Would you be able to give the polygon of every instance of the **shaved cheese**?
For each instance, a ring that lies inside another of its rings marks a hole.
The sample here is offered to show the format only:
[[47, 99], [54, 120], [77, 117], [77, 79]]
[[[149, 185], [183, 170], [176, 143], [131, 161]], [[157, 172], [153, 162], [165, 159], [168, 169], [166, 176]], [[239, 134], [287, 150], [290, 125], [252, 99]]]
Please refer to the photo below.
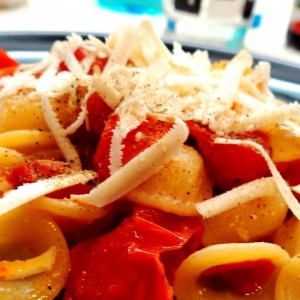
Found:
[[263, 178], [252, 181], [244, 184], [224, 193], [205, 201], [196, 203], [196, 207], [199, 213], [205, 218], [209, 218], [241, 205], [258, 198], [263, 197], [271, 196], [278, 192], [278, 190], [273, 177], [268, 178]]
[[113, 50], [103, 72], [107, 72], [113, 65], [117, 64], [122, 65], [126, 65], [128, 61], [131, 51], [138, 38], [136, 31], [131, 27], [125, 26], [121, 28], [121, 29], [117, 36], [117, 40]]
[[251, 67], [252, 63], [252, 59], [250, 55], [244, 50], [242, 50], [229, 62], [224, 71], [223, 76], [219, 85], [213, 93], [211, 101], [209, 103], [207, 110], [207, 122], [210, 122], [211, 118], [213, 120], [217, 115], [232, 107], [233, 102], [239, 86], [240, 79], [242, 75], [247, 68]]
[[115, 88], [110, 85], [108, 85], [106, 81], [100, 76], [98, 75], [94, 75], [93, 80], [94, 89], [96, 90], [98, 94], [100, 94], [106, 103], [113, 109], [115, 109], [120, 103], [122, 98], [122, 94], [115, 89]]
[[214, 141], [217, 143], [228, 144], [235, 144], [242, 145], [250, 147], [254, 149], [263, 156], [268, 166], [273, 177], [277, 187], [282, 196], [286, 202], [286, 203], [297, 219], [300, 220], [300, 203], [293, 194], [290, 188], [277, 169], [275, 165], [266, 151], [261, 145], [253, 141], [247, 140], [226, 139], [222, 138], [218, 138]]
[[64, 156], [66, 160], [70, 165], [73, 169], [77, 169], [77, 170], [81, 169], [81, 164], [80, 160], [79, 155], [76, 150], [74, 145], [71, 142], [66, 136], [64, 131], [61, 125], [57, 119], [49, 100], [45, 94], [41, 99], [41, 104], [46, 122], [52, 133], [57, 144]]
[[25, 184], [20, 186], [16, 189], [8, 191], [0, 200], [0, 216], [20, 206], [37, 198], [52, 192], [71, 186], [81, 183], [84, 183], [95, 178], [97, 173], [90, 171], [81, 171], [67, 174], [60, 175], [32, 183]]
[[57, 252], [55, 247], [52, 247], [40, 255], [36, 257], [29, 259], [25, 260], [7, 261], [0, 261], [0, 280], [5, 281], [23, 279], [30, 276], [36, 275], [41, 273], [46, 272], [51, 270], [55, 262]]
[[184, 143], [188, 136], [188, 130], [185, 123], [181, 119], [176, 119], [172, 129], [161, 139], [156, 143], [139, 154], [131, 160], [124, 166], [117, 171], [111, 176], [92, 190], [89, 194], [83, 195], [75, 195], [70, 197], [77, 200], [92, 204], [99, 207], [102, 207], [120, 198], [136, 187], [156, 172], [162, 165], [168, 161], [175, 151]]

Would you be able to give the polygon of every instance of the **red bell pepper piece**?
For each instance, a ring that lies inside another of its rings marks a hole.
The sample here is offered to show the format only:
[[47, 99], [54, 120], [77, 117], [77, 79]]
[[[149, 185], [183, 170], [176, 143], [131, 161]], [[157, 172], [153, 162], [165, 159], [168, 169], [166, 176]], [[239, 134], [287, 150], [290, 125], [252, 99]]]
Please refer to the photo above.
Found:
[[[191, 136], [195, 138], [197, 145], [202, 156], [209, 175], [217, 187], [222, 191], [226, 191], [247, 182], [270, 175], [270, 171], [264, 158], [252, 148], [241, 145], [225, 144], [218, 144], [213, 142], [217, 135], [207, 128], [188, 120], [187, 124], [189, 128]], [[239, 138], [255, 140], [267, 148], [268, 144], [267, 139], [262, 133], [254, 132], [256, 133], [248, 133], [237, 137]], [[234, 135], [232, 138], [236, 138]]]
[[[88, 240], [77, 245], [71, 249], [71, 258], [72, 268], [66, 286], [66, 294], [64, 299], [73, 300], [89, 299], [94, 300], [103, 299], [108, 300], [115, 299], [172, 300], [173, 296], [171, 285], [175, 270], [186, 256], [197, 250], [201, 242], [203, 228], [198, 218], [192, 217], [181, 217], [154, 209], [141, 206], [137, 206], [132, 215], [124, 219], [116, 229], [95, 239]], [[170, 256], [175, 260], [162, 260], [163, 255]]]
[[259, 260], [234, 263], [230, 263], [222, 265], [218, 265], [210, 268], [201, 273], [201, 279], [205, 281], [214, 288], [220, 291], [230, 290], [237, 294], [245, 296], [254, 294], [258, 292], [266, 282], [275, 270], [276, 268], [272, 261], [269, 259], [259, 259]]

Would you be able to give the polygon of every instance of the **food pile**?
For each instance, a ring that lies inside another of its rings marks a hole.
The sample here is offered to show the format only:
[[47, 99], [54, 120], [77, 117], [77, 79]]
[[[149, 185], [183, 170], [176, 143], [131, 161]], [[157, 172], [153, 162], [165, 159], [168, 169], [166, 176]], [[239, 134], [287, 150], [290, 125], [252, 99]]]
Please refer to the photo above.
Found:
[[56, 299], [73, 300], [100, 299], [160, 300], [220, 299], [298, 299], [300, 271], [300, 222], [300, 104], [283, 102], [275, 97], [268, 87], [271, 66], [266, 62], [253, 63], [253, 57], [243, 49], [230, 60], [213, 62], [206, 51], [185, 52], [177, 42], [170, 51], [157, 36], [148, 20], [143, 20], [138, 27], [124, 26], [103, 41], [91, 35], [85, 39], [75, 34], [54, 43], [48, 55], [41, 61], [31, 64], [21, 64], [9, 57], [4, 50], [0, 51], [0, 167], [0, 299]]

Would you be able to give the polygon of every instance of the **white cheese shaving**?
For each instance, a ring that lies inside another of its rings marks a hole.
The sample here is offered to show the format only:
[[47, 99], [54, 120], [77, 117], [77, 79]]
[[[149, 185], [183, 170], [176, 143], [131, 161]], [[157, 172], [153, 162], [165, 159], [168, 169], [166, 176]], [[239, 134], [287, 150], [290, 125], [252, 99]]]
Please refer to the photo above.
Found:
[[96, 173], [92, 171], [80, 171], [72, 173], [60, 175], [46, 179], [40, 180], [36, 182], [32, 183], [28, 183], [20, 186], [16, 189], [8, 191], [1, 199], [0, 204], [0, 216], [16, 208], [37, 198], [58, 190], [81, 183], [84, 183], [95, 178], [96, 177]]
[[66, 160], [74, 170], [81, 170], [81, 163], [79, 155], [76, 150], [74, 146], [65, 134], [64, 130], [61, 125], [57, 118], [48, 98], [46, 95], [41, 97], [41, 104], [45, 119], [48, 126], [52, 133], [57, 144], [64, 156]]
[[105, 102], [113, 109], [115, 109], [120, 103], [122, 99], [122, 94], [119, 92], [112, 86], [107, 83], [102, 76], [95, 74], [93, 77], [93, 85], [96, 92], [101, 95]]
[[196, 207], [199, 213], [205, 218], [209, 218], [244, 204], [257, 198], [271, 196], [278, 192], [276, 184], [273, 177], [263, 178], [252, 181], [244, 184], [224, 193], [205, 201], [196, 203]]

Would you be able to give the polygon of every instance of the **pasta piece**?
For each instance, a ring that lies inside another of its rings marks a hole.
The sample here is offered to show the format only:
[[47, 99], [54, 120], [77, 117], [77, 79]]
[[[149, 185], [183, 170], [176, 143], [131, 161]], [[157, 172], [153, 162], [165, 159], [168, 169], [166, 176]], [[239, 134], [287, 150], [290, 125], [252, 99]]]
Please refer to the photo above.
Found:
[[138, 203], [154, 207], [159, 208], [165, 211], [175, 213], [179, 215], [198, 215], [195, 205], [195, 202], [210, 198], [212, 195], [212, 188], [205, 171], [202, 159], [198, 152], [189, 146], [183, 146], [164, 167], [136, 188], [130, 191], [125, 197], [125, 198]]
[[203, 224], [205, 229], [202, 241], [204, 246], [216, 244], [235, 242], [252, 242], [261, 240], [269, 236], [277, 227], [281, 225], [285, 218], [288, 210], [288, 208], [282, 196], [277, 191], [273, 196], [265, 197], [260, 197], [251, 201], [215, 216], [203, 220]]
[[50, 132], [46, 131], [34, 130], [14, 130], [12, 131], [8, 131], [0, 134], [0, 147], [4, 147], [13, 149], [21, 152], [25, 154], [31, 154], [36, 151], [41, 151], [47, 149], [52, 149], [56, 147], [56, 144], [54, 139]]
[[[57, 225], [45, 214], [36, 210], [23, 207], [15, 210], [1, 217], [0, 222], [0, 240], [1, 244], [0, 253], [0, 260], [9, 261], [13, 262], [17, 260], [21, 261], [19, 265], [20, 269], [16, 269], [16, 274], [10, 274], [11, 279], [15, 277], [14, 281], [4, 277], [0, 281], [0, 298], [8, 300], [27, 300], [35, 298], [38, 299], [52, 300], [64, 286], [68, 274], [69, 262], [69, 252], [66, 244], [65, 239]], [[43, 253], [49, 258], [55, 256], [54, 262], [49, 261], [50, 265], [45, 261], [45, 268], [38, 270], [38, 266], [34, 264], [28, 266], [28, 262], [32, 259], [40, 260], [38, 257]], [[48, 255], [44, 252], [52, 248], [54, 252]], [[27, 264], [28, 270], [22, 269], [22, 263], [23, 260], [23, 266]], [[36, 275], [30, 277], [35, 271]]]
[[296, 217], [292, 217], [288, 219], [287, 219], [282, 225], [278, 227], [273, 238], [273, 242], [279, 245], [284, 249], [292, 256], [294, 256], [300, 253], [300, 221], [295, 218]]
[[300, 276], [299, 272], [300, 268], [300, 256], [298, 255], [291, 258], [282, 268], [279, 274], [276, 282], [275, 293], [275, 300], [295, 300], [300, 298], [300, 284], [299, 286]]
[[[14, 130], [33, 129], [46, 131], [49, 130], [44, 118], [40, 103], [40, 96], [35, 93], [31, 93], [28, 91], [24, 91], [10, 97], [1, 99], [0, 104], [0, 132]], [[58, 97], [51, 97], [50, 101], [59, 118], [63, 125], [67, 127], [71, 123], [76, 120], [78, 111], [78, 105], [75, 101], [72, 106], [68, 95], [61, 95]]]
[[272, 150], [272, 160], [275, 162], [283, 162], [295, 160], [300, 158], [300, 137], [296, 137], [287, 133], [286, 132], [285, 130], [281, 129], [273, 128], [268, 134], [270, 138], [269, 140], [270, 146]]
[[23, 154], [15, 150], [6, 148], [0, 146], [0, 168], [3, 170], [7, 169], [11, 169], [23, 163], [24, 163], [25, 159]]
[[192, 254], [187, 258], [183, 262], [176, 272], [175, 277], [174, 288], [176, 299], [181, 300], [220, 299], [244, 299], [246, 295], [238, 295], [229, 290], [218, 290], [209, 285], [203, 280], [201, 280], [201, 274], [206, 270], [215, 266], [219, 266], [225, 264], [238, 263], [263, 259], [270, 259], [277, 269], [268, 280], [266, 285], [262, 286], [259, 292], [251, 295], [247, 295], [247, 299], [272, 299], [273, 291], [278, 270], [289, 260], [289, 256], [286, 251], [277, 245], [269, 243], [258, 242], [256, 243], [249, 243], [245, 244], [241, 243], [223, 244], [210, 246], [200, 250]]
[[44, 196], [35, 200], [28, 204], [38, 209], [44, 210], [51, 214], [61, 216], [68, 218], [75, 219], [87, 222], [90, 222], [96, 219], [98, 219], [106, 215], [110, 211], [109, 207], [98, 208], [96, 206], [83, 203], [78, 203], [67, 198], [61, 199], [52, 198]]
[[24, 260], [6, 261], [8, 260], [0, 261], [0, 275], [1, 281], [18, 280], [24, 278], [51, 271], [55, 262], [56, 256], [56, 247], [52, 247], [43, 253], [35, 257]]

